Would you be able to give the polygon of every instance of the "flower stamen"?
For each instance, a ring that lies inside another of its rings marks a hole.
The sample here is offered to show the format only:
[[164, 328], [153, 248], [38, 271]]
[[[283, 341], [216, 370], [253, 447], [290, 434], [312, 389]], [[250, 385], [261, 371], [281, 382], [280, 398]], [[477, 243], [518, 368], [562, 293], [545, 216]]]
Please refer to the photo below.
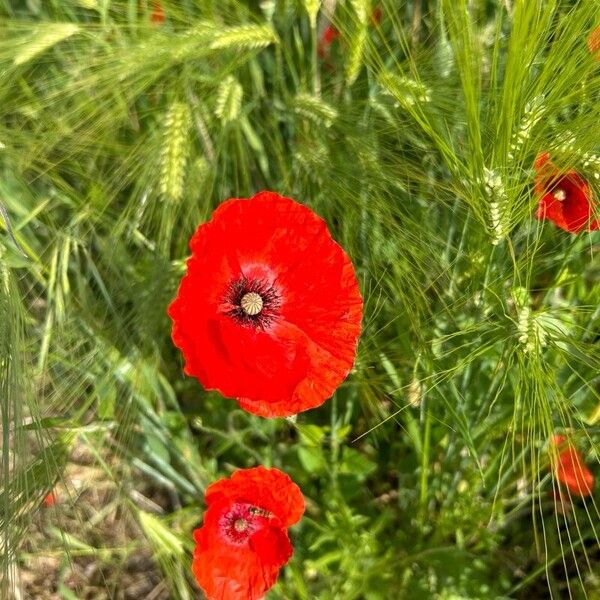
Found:
[[262, 297], [258, 293], [254, 292], [249, 292], [244, 294], [240, 301], [240, 305], [242, 309], [247, 315], [251, 316], [255, 316], [261, 313], [264, 304]]
[[553, 196], [556, 200], [561, 202], [565, 200], [566, 198], [566, 191], [561, 188], [558, 189], [553, 192]]
[[263, 329], [267, 328], [278, 317], [280, 305], [280, 298], [277, 289], [267, 281], [259, 279], [249, 279], [243, 276], [240, 279], [231, 283], [224, 299], [224, 311], [241, 324]]
[[245, 532], [248, 528], [248, 523], [245, 519], [241, 518], [239, 518], [234, 521], [233, 526], [236, 532], [241, 533]]

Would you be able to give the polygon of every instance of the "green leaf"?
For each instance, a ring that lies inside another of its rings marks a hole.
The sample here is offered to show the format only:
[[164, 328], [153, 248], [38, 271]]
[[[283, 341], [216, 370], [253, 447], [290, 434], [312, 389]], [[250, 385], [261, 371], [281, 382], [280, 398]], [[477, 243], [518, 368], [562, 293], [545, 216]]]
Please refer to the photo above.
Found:
[[362, 453], [350, 448], [344, 448], [343, 455], [343, 459], [340, 468], [340, 472], [354, 475], [361, 479], [363, 479], [375, 471], [377, 467], [377, 465]]
[[303, 467], [308, 473], [315, 474], [321, 473], [325, 471], [326, 465], [322, 452], [318, 447], [305, 447], [301, 446], [297, 450], [300, 461]]

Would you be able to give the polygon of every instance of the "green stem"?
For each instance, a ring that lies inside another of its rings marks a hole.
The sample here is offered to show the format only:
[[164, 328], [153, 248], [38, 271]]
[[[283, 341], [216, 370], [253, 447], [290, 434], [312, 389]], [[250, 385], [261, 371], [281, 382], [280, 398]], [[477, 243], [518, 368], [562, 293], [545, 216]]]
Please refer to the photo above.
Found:
[[420, 511], [420, 517], [422, 522], [424, 522], [427, 508], [428, 492], [429, 457], [431, 433], [431, 423], [432, 419], [430, 413], [425, 405], [426, 400], [424, 398], [423, 403], [423, 409], [425, 413], [425, 429], [423, 439], [423, 445], [421, 457], [420, 499], [419, 501]]
[[337, 397], [334, 395], [331, 401], [331, 458], [331, 477], [334, 490], [338, 489], [337, 481], [338, 471], [339, 443], [337, 433]]
[[312, 81], [313, 92], [316, 96], [320, 96], [320, 81], [318, 67], [318, 48], [317, 31], [316, 18], [313, 23], [311, 21], [311, 56], [313, 83]]

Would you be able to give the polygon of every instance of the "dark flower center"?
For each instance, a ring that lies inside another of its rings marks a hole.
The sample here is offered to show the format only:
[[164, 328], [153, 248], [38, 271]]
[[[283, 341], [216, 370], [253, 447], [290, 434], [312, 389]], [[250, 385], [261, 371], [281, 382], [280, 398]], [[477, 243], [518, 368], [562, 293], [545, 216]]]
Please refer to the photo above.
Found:
[[276, 289], [269, 283], [263, 280], [243, 277], [231, 283], [224, 300], [226, 314], [241, 324], [263, 329], [269, 326], [279, 314], [280, 298]]
[[263, 509], [250, 504], [237, 502], [232, 505], [227, 512], [222, 515], [219, 522], [221, 530], [225, 537], [232, 543], [236, 545], [244, 544], [255, 532], [262, 528], [271, 517], [271, 513]]

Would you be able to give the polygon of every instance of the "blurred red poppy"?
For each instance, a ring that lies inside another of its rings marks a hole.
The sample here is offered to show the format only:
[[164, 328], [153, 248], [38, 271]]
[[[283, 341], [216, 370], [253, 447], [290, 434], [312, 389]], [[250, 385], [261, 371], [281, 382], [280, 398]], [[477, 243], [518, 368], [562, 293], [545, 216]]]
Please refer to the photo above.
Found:
[[340, 33], [333, 25], [329, 24], [323, 31], [321, 38], [318, 45], [318, 54], [321, 58], [325, 57], [333, 41], [340, 37]]
[[[318, 55], [323, 59], [327, 54], [330, 47], [334, 41], [340, 38], [340, 33], [331, 23], [324, 29], [318, 44]], [[372, 12], [370, 21], [372, 26], [380, 25], [383, 13], [382, 8], [378, 6]]]
[[45, 507], [49, 507], [53, 506], [56, 502], [56, 498], [54, 492], [50, 492], [50, 493], [46, 495], [43, 502]]
[[375, 26], [380, 24], [382, 19], [383, 13], [383, 9], [379, 6], [377, 6], [373, 11], [371, 18], [372, 24]]
[[237, 399], [242, 409], [266, 417], [288, 416], [320, 405], [332, 395], [351, 370], [361, 327], [362, 301], [352, 263], [340, 246], [331, 237], [324, 221], [307, 207], [272, 192], [262, 192], [250, 199], [231, 199], [219, 205], [209, 222], [199, 227], [189, 243], [192, 252], [176, 298], [167, 311], [173, 320], [172, 337], [175, 345], [183, 351], [186, 374], [197, 377], [205, 388], [220, 391], [223, 395]]
[[553, 438], [553, 444], [558, 450], [558, 454], [555, 467], [556, 476], [559, 482], [565, 486], [574, 494], [583, 497], [591, 495], [595, 482], [594, 476], [584, 463], [582, 456], [567, 440], [563, 435], [555, 435]]
[[596, 59], [600, 61], [600, 25], [591, 32], [588, 38], [588, 47], [590, 52]]
[[595, 230], [600, 229], [600, 224], [597, 219], [593, 219], [594, 204], [592, 188], [576, 171], [569, 171], [563, 174], [551, 163], [549, 153], [541, 153], [536, 159], [534, 166], [536, 172], [535, 181], [535, 192], [539, 200], [536, 218], [549, 220], [562, 229], [572, 233]]
[[205, 498], [207, 506], [202, 527], [194, 532], [195, 547], [192, 569], [196, 579], [209, 600], [259, 600], [275, 584], [280, 568], [287, 563], [293, 552], [286, 529], [299, 521], [304, 511], [305, 505], [301, 491], [286, 474], [276, 469], [268, 469], [262, 467], [238, 470], [228, 479], [222, 479], [208, 487]]
[[152, 10], [150, 14], [150, 22], [156, 25], [160, 25], [164, 23], [166, 19], [166, 15], [164, 10], [160, 1], [152, 1]]

